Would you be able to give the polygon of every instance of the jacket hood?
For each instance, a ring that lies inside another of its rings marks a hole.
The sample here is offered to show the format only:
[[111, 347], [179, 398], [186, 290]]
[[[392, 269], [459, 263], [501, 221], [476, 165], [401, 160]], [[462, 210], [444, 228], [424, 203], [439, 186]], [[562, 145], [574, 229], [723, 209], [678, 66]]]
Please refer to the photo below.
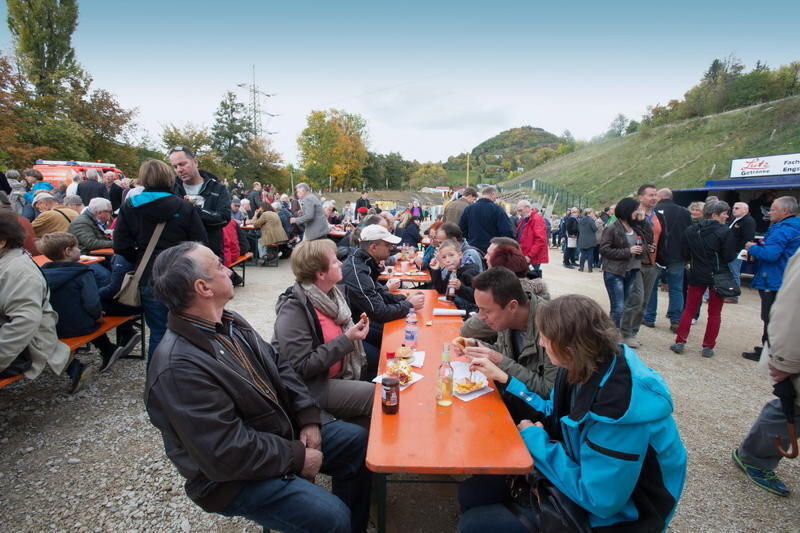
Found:
[[[659, 373], [645, 365], [634, 351], [624, 344], [620, 346], [623, 353], [605, 365], [605, 371], [598, 371], [579, 391], [572, 411], [566, 420], [576, 426], [587, 416], [605, 423], [616, 424], [638, 424], [660, 420], [671, 415], [673, 411], [673, 404], [666, 383]], [[627, 397], [627, 406], [622, 399]]]
[[171, 198], [175, 197], [171, 191], [166, 189], [145, 189], [144, 191], [132, 197], [129, 201], [131, 206], [140, 214], [160, 222], [165, 221], [176, 215], [180, 207], [180, 202], [174, 202]]
[[90, 271], [89, 266], [78, 262], [66, 261], [57, 261], [44, 264], [41, 268], [45, 274], [49, 286], [54, 291], [63, 287], [70, 282]]

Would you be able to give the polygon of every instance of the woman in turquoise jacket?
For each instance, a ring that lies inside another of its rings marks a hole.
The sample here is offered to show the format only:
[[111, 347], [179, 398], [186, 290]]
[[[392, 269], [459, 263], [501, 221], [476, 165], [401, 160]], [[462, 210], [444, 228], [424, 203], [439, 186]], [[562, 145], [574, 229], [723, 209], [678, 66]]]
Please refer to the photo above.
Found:
[[[673, 407], [669, 391], [662, 377], [644, 364], [630, 348], [617, 342], [617, 331], [612, 321], [594, 300], [580, 295], [567, 295], [539, 305], [536, 317], [541, 342], [553, 364], [561, 367], [548, 400], [530, 392], [516, 378], [510, 377], [487, 359], [474, 358], [470, 367], [481, 371], [512, 395], [523, 400], [544, 419], [544, 423], [522, 420], [518, 426], [522, 437], [534, 460], [535, 470], [585, 511], [589, 526], [594, 530], [607, 532], [664, 532], [673, 515], [685, 481], [687, 456], [672, 415]], [[537, 529], [538, 520], [535, 511], [526, 505], [526, 499], [511, 501], [509, 494], [497, 495], [498, 480], [475, 477], [465, 483], [460, 493], [463, 513], [458, 531], [466, 532], [483, 530], [528, 531], [519, 515]]]

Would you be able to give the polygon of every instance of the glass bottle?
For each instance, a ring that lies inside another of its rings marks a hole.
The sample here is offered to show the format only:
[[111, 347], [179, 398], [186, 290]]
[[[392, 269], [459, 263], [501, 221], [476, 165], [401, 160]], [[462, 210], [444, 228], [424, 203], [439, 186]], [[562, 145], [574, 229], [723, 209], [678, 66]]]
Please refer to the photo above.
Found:
[[452, 405], [453, 387], [453, 369], [450, 363], [450, 343], [444, 343], [442, 353], [441, 363], [438, 369], [437, 376], [437, 389], [436, 398], [438, 406], [448, 406]]

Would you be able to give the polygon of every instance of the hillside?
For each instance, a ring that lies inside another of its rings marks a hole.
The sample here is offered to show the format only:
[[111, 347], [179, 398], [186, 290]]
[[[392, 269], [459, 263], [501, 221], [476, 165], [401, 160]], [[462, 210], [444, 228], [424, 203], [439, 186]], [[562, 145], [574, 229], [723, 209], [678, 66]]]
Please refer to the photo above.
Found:
[[611, 203], [635, 191], [640, 184], [650, 182], [659, 187], [681, 188], [702, 186], [706, 180], [727, 178], [729, 174], [731, 159], [753, 156], [800, 152], [800, 97], [794, 96], [788, 98], [713, 115], [657, 127], [603, 142], [588, 145], [576, 151], [550, 161], [501, 184], [504, 188], [529, 187], [532, 180], [541, 180], [571, 192], [583, 195], [600, 205]]

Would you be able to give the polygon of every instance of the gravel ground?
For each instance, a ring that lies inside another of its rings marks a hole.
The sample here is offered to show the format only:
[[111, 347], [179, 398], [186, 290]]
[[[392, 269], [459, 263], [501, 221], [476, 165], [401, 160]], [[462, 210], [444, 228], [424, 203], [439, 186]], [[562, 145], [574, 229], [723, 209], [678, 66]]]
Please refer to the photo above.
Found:
[[[203, 531], [238, 532], [260, 531], [253, 523], [204, 513], [185, 496], [182, 480], [165, 456], [159, 435], [149, 423], [142, 401], [144, 363], [125, 359], [73, 397], [66, 393], [66, 380], [47, 371], [34, 382], [24, 380], [0, 390], [0, 507], [3, 511], [3, 531], [47, 532], [155, 531], [176, 532]], [[739, 305], [725, 305], [717, 353], [711, 360], [699, 357], [704, 318], [695, 326], [684, 354], [678, 357], [667, 349], [673, 339], [666, 320], [660, 317], [656, 329], [642, 328], [640, 355], [666, 377], [674, 397], [676, 418], [689, 454], [689, 472], [686, 488], [670, 530], [677, 532], [712, 531], [729, 532], [798, 531], [798, 495], [780, 499], [752, 485], [731, 462], [730, 453], [746, 433], [771, 391], [764, 378], [756, 372], [755, 364], [742, 359], [738, 353], [753, 346], [760, 337], [758, 294], [747, 289]], [[394, 485], [389, 487], [390, 531], [453, 531], [457, 514], [453, 485]], [[276, 268], [249, 268], [247, 288], [238, 288], [231, 307], [244, 314], [265, 337], [271, 337], [276, 295], [292, 282], [287, 262]], [[594, 297], [606, 307], [608, 302], [600, 272], [589, 274], [561, 268], [559, 252], [551, 253], [553, 263], [543, 268], [553, 295], [577, 292]], [[800, 491], [800, 462], [786, 460], [777, 471], [790, 488]], [[666, 293], [659, 293], [660, 315], [666, 308]], [[81, 357], [98, 364], [96, 355]]]

